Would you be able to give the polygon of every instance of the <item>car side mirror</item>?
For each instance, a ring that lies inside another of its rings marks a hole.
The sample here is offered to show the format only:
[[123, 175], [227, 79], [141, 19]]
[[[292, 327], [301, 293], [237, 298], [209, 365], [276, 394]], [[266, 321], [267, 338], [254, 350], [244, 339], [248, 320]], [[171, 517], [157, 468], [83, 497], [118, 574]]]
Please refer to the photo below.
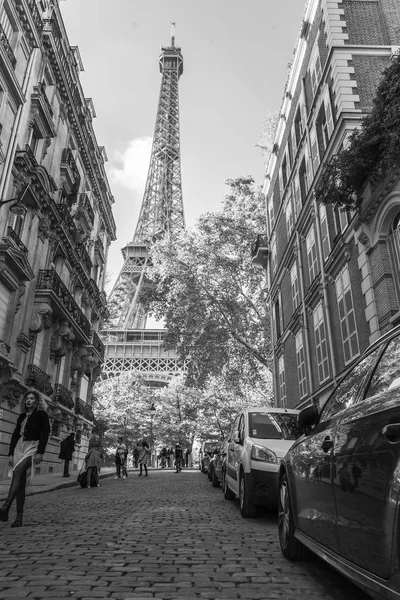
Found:
[[314, 426], [318, 423], [319, 419], [319, 413], [318, 408], [314, 405], [302, 409], [298, 416], [298, 424], [301, 429], [306, 433]]
[[235, 431], [233, 434], [232, 438], [234, 443], [240, 444], [241, 442], [239, 434], [239, 431]]

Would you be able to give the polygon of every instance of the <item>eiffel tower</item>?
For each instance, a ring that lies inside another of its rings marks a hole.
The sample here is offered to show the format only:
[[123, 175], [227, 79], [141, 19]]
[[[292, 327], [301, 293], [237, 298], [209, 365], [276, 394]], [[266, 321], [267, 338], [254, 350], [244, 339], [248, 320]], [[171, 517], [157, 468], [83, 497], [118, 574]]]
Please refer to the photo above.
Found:
[[185, 227], [181, 180], [178, 83], [183, 70], [183, 59], [180, 48], [175, 46], [174, 23], [172, 25], [170, 46], [161, 48], [162, 52], [159, 59], [159, 65], [162, 78], [149, 169], [140, 212], [133, 240], [122, 248], [124, 264], [108, 299], [108, 306], [110, 313], [109, 328], [101, 333], [106, 347], [105, 361], [101, 377], [105, 379], [129, 371], [134, 371], [142, 374], [148, 384], [155, 387], [166, 385], [172, 376], [182, 371], [182, 366], [175, 351], [167, 350], [163, 347], [164, 329], [146, 329], [147, 314], [140, 302], [140, 291], [146, 279], [146, 273], [151, 266], [149, 251], [152, 245], [166, 233], [176, 232]]

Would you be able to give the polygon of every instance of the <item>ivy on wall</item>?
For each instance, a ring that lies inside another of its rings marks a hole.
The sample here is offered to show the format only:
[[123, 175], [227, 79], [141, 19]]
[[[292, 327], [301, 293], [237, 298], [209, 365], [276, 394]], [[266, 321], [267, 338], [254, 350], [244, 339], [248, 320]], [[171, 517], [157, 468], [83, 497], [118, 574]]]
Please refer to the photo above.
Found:
[[396, 56], [384, 71], [376, 92], [371, 112], [363, 119], [361, 128], [352, 133], [349, 146], [333, 156], [329, 162], [324, 165], [323, 171], [315, 189], [316, 200], [324, 204], [332, 203], [343, 207], [355, 209], [362, 203], [361, 191], [368, 178], [373, 182], [377, 182], [383, 179], [391, 171], [400, 167], [400, 57]]

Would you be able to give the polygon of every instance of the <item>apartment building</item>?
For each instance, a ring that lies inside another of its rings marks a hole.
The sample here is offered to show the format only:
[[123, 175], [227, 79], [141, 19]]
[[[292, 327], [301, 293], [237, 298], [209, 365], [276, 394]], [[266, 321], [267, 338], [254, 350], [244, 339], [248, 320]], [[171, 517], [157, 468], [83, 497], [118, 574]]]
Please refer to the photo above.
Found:
[[395, 0], [309, 0], [284, 92], [274, 144], [265, 179], [268, 231], [259, 237], [253, 251], [253, 261], [266, 269], [273, 341], [275, 396], [277, 406], [301, 408], [311, 403], [322, 404], [343, 372], [378, 336], [398, 322], [400, 311], [398, 244], [397, 228], [400, 217], [399, 176], [373, 190], [366, 181], [363, 204], [356, 210], [345, 210], [332, 203], [322, 204], [316, 202], [314, 190], [326, 163], [343, 148], [348, 146], [350, 133], [361, 125], [361, 120], [371, 109], [375, 92], [383, 71], [397, 57], [400, 41], [400, 4]]
[[37, 389], [48, 403], [52, 431], [44, 459], [40, 468], [42, 473], [60, 471], [62, 466], [58, 458], [60, 440], [73, 430], [76, 434], [77, 451], [74, 455], [75, 466], [86, 453], [93, 425], [92, 390], [104, 359], [104, 346], [97, 334], [107, 314], [104, 280], [108, 248], [116, 233], [112, 210], [113, 198], [105, 171], [106, 151], [97, 143], [93, 125], [96, 115], [93, 101], [85, 96], [79, 79], [83, 66], [78, 47], [70, 46], [57, 0], [0, 0], [0, 478], [6, 475], [9, 439], [20, 410], [20, 397], [28, 387]]

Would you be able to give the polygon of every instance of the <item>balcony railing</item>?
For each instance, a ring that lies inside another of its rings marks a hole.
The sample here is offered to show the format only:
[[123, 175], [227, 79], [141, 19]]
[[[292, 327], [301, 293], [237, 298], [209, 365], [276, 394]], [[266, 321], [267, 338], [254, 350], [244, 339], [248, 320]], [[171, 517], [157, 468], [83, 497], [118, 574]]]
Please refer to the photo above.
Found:
[[3, 46], [9, 59], [11, 63], [13, 68], [15, 68], [16, 64], [17, 61], [7, 37], [3, 28], [0, 23], [0, 42]]
[[85, 418], [90, 421], [94, 421], [94, 415], [91, 407], [85, 402], [80, 398], [76, 398], [75, 403], [75, 412], [77, 415], [81, 415]]
[[59, 383], [55, 387], [54, 396], [55, 400], [59, 403], [68, 408], [72, 410], [74, 407], [74, 402], [72, 398], [72, 392]]
[[36, 0], [27, 0], [27, 3], [31, 13], [35, 25], [39, 33], [41, 34], [43, 29], [43, 22], [40, 14], [38, 9]]
[[27, 380], [27, 384], [34, 387], [45, 395], [50, 396], [53, 394], [53, 389], [50, 382], [51, 379], [49, 375], [36, 366], [34, 365], [28, 365], [29, 373]]
[[64, 148], [62, 153], [61, 164], [61, 170], [64, 175], [68, 177], [70, 186], [76, 188], [76, 191], [79, 187], [81, 177], [78, 169], [76, 163], [72, 150], [69, 148]]
[[69, 315], [86, 335], [89, 336], [91, 328], [90, 323], [80, 308], [67, 288], [58, 275], [55, 270], [41, 270], [39, 273], [36, 288], [38, 290], [48, 290], [52, 291]]
[[90, 343], [95, 349], [102, 359], [104, 359], [105, 351], [105, 346], [96, 331], [92, 330], [90, 336]]
[[66, 204], [62, 204], [58, 206], [58, 208], [59, 212], [63, 222], [64, 222], [67, 228], [69, 233], [74, 241], [76, 241], [77, 235], [77, 230], [73, 219]]
[[90, 257], [84, 245], [82, 244], [77, 244], [76, 247], [76, 251], [89, 275], [92, 267], [92, 262]]
[[28, 251], [26, 247], [22, 242], [17, 234], [12, 227], [8, 226], [7, 229], [7, 237], [8, 237], [12, 240], [19, 250], [25, 253], [29, 252]]
[[253, 264], [262, 266], [266, 266], [269, 253], [269, 244], [267, 235], [263, 234], [258, 234], [256, 241], [252, 244], [251, 251], [252, 260]]

